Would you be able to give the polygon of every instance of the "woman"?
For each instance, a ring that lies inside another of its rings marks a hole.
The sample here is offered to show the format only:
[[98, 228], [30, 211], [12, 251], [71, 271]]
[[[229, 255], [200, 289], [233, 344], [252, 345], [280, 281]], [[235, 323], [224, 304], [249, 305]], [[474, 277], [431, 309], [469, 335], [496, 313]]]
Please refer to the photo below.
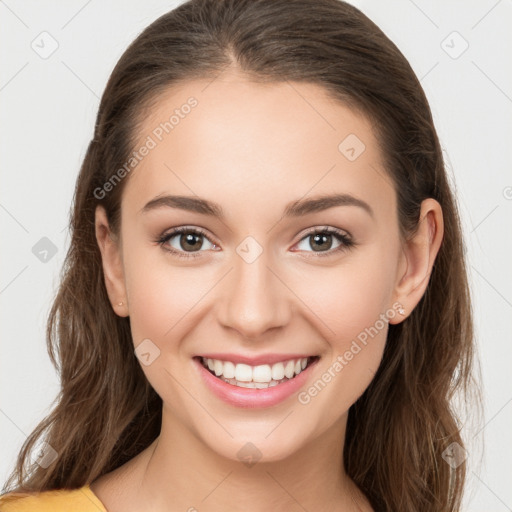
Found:
[[[0, 510], [141, 510], [235, 510], [454, 511], [460, 509], [465, 473], [464, 446], [450, 401], [455, 392], [465, 392], [470, 384], [473, 343], [471, 309], [457, 208], [445, 174], [441, 150], [425, 95], [409, 64], [392, 42], [358, 9], [337, 0], [190, 0], [152, 23], [123, 54], [109, 81], [100, 104], [95, 131], [78, 177], [72, 221], [72, 238], [61, 286], [49, 318], [48, 339], [63, 385], [57, 406], [25, 442], [0, 504]], [[31, 454], [43, 438], [45, 442], [28, 471]]]

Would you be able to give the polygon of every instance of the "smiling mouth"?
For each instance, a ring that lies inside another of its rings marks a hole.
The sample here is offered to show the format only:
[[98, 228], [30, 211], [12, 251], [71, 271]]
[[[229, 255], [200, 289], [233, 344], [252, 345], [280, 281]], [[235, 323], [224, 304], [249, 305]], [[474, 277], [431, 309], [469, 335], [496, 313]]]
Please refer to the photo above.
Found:
[[201, 363], [211, 374], [227, 383], [237, 387], [261, 389], [277, 386], [295, 378], [298, 375], [319, 359], [318, 355], [297, 359], [292, 359], [276, 363], [271, 365], [267, 364], [255, 366], [251, 366], [246, 364], [235, 364], [229, 361], [225, 361], [200, 357], [196, 357]]

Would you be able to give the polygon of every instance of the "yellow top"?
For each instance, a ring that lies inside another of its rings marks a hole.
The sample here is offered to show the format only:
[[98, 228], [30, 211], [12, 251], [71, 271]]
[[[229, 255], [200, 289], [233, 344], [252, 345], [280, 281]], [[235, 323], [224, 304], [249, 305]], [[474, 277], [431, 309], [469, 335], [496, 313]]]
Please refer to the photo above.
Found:
[[63, 489], [47, 491], [36, 493], [21, 493], [11, 492], [0, 496], [0, 512], [108, 512], [99, 499], [92, 491], [88, 484], [78, 489], [70, 490]]

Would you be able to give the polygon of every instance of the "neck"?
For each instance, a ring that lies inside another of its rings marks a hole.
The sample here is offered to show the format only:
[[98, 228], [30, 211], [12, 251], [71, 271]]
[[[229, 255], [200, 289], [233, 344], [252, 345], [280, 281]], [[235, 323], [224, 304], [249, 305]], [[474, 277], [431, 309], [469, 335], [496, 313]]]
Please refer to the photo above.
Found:
[[[173, 504], [174, 509], [192, 511], [207, 510], [212, 512], [230, 510], [242, 510], [250, 512], [304, 510], [361, 511], [371, 510], [364, 497], [343, 469], [343, 448], [347, 416], [343, 417], [321, 436], [306, 443], [301, 449], [284, 459], [267, 462], [263, 453], [261, 461], [249, 462], [224, 458], [208, 446], [168, 411], [164, 407], [161, 434], [141, 455], [134, 481], [137, 488], [137, 499], [153, 510], [169, 511], [169, 504]], [[269, 435], [283, 435], [283, 431], [276, 431]], [[250, 453], [255, 449], [248, 446], [246, 450]]]

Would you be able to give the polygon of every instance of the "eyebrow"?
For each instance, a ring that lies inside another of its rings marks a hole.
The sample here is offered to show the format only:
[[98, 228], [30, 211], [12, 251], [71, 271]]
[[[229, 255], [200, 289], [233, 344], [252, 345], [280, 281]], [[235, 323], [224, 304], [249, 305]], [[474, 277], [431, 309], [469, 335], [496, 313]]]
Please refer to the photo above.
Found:
[[[374, 212], [368, 203], [349, 194], [334, 194], [330, 195], [323, 195], [308, 199], [295, 201], [286, 205], [283, 215], [283, 217], [299, 217], [339, 206], [354, 206], [362, 208], [365, 211], [373, 218]], [[146, 213], [164, 207], [174, 208], [211, 216], [224, 220], [224, 214], [221, 206], [211, 201], [197, 197], [189, 196], [166, 195], [157, 197], [151, 200], [141, 209], [140, 213]]]

